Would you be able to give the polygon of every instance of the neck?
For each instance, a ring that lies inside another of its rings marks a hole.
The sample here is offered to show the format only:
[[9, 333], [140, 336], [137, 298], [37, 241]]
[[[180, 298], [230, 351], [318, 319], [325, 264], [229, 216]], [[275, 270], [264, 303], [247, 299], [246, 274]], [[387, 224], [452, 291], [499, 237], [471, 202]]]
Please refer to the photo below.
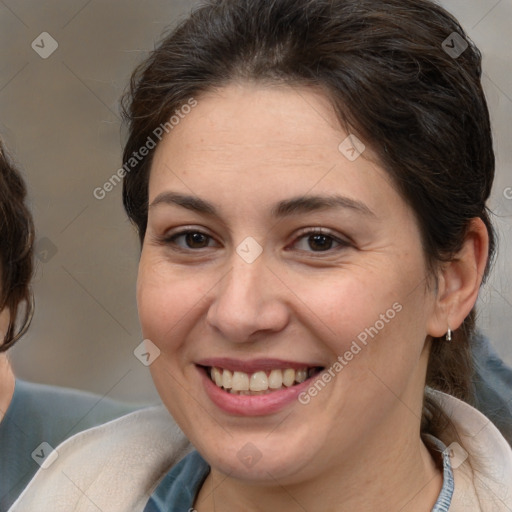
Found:
[[419, 423], [407, 421], [407, 415], [404, 422], [391, 421], [386, 424], [381, 424], [373, 436], [360, 440], [350, 453], [344, 454], [337, 463], [312, 479], [285, 486], [274, 480], [265, 486], [251, 485], [221, 473], [212, 468], [199, 493], [195, 505], [200, 512], [227, 512], [243, 510], [250, 512], [277, 510], [288, 512], [311, 510], [321, 510], [327, 512], [337, 512], [387, 510], [399, 510], [403, 512], [430, 512], [441, 490], [443, 481], [441, 473], [419, 435]]
[[8, 357], [5, 353], [0, 353], [0, 421], [2, 420], [11, 402], [14, 391], [15, 380]]

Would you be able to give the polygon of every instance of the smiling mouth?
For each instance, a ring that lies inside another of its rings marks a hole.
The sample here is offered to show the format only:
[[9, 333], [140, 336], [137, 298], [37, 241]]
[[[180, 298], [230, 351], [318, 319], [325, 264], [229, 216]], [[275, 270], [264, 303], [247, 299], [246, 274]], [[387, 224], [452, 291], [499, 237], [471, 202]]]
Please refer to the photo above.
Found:
[[233, 371], [217, 367], [203, 367], [212, 382], [218, 387], [231, 394], [254, 396], [267, 394], [292, 387], [305, 381], [313, 377], [322, 371], [324, 367], [313, 367], [298, 369], [289, 368], [257, 371], [251, 374], [240, 371]]

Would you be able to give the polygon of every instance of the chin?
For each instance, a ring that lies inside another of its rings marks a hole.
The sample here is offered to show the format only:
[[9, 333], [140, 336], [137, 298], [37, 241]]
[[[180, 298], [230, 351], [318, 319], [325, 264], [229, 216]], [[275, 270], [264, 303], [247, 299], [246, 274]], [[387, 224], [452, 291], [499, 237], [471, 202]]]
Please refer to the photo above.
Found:
[[281, 483], [296, 483], [306, 477], [314, 466], [314, 460], [318, 453], [320, 446], [311, 443], [311, 439], [291, 438], [289, 433], [284, 432], [272, 439], [273, 434], [263, 432], [258, 434], [224, 435], [221, 441], [216, 443], [205, 441], [195, 444], [198, 450], [209, 464], [219, 472], [248, 483], [270, 484], [275, 485], [276, 478]]

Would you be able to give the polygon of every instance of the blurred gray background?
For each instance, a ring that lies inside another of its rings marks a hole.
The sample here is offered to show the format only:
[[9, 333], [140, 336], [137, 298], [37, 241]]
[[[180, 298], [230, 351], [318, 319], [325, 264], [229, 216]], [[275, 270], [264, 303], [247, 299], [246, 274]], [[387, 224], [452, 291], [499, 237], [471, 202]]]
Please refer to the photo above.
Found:
[[[121, 139], [118, 101], [136, 64], [151, 50], [165, 28], [183, 18], [197, 2], [173, 0], [51, 0], [0, 0], [0, 133], [27, 180], [37, 231], [37, 268], [34, 284], [36, 311], [31, 330], [11, 353], [16, 375], [29, 380], [84, 389], [115, 398], [137, 402], [153, 402], [158, 399], [147, 370], [132, 353], [141, 341], [135, 302], [135, 283], [139, 249], [135, 233], [122, 212], [120, 184], [101, 201], [92, 196], [94, 189], [103, 185], [121, 165]], [[498, 173], [490, 206], [500, 238], [500, 250], [491, 279], [481, 292], [479, 323], [503, 358], [512, 365], [512, 221], [512, 146], [510, 139], [512, 124], [512, 0], [449, 0], [440, 2], [457, 17], [484, 54], [484, 82], [493, 121]]]

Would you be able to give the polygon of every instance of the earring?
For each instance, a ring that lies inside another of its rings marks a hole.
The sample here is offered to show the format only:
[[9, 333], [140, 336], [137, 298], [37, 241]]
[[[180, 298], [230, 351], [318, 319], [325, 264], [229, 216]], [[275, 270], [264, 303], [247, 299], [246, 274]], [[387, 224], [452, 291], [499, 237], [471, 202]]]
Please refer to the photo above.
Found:
[[450, 328], [449, 327], [445, 336], [446, 341], [451, 341], [452, 339], [452, 332]]

